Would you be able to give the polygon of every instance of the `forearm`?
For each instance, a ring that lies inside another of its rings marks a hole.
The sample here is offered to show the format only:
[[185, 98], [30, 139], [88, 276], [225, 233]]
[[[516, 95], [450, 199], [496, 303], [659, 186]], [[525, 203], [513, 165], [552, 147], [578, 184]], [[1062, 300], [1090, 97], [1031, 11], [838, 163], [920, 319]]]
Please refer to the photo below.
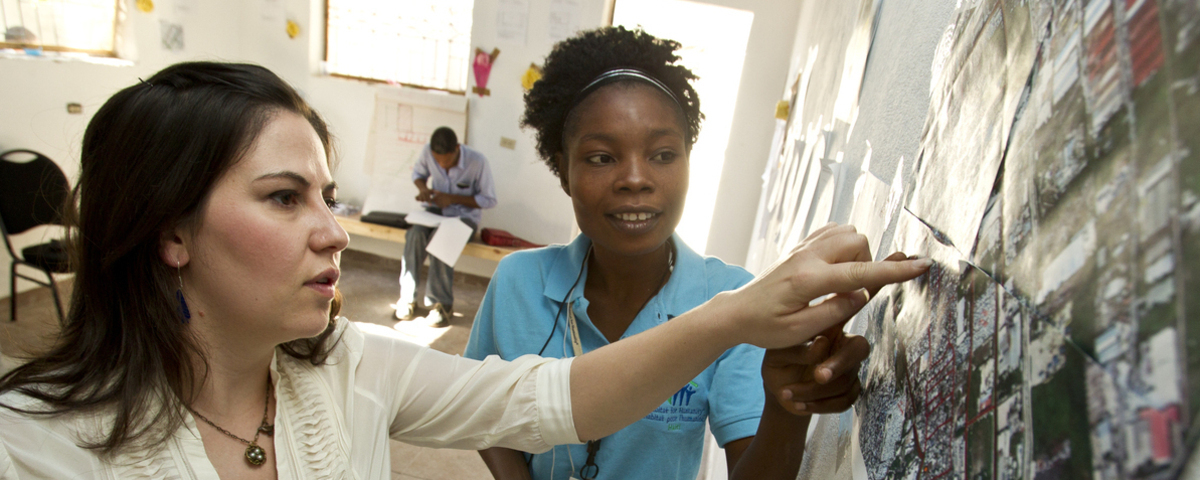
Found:
[[729, 465], [730, 479], [795, 479], [803, 459], [807, 432], [811, 418], [809, 415], [795, 415], [783, 409], [768, 391], [763, 412], [756, 435], [749, 446], [735, 464]]
[[[580, 441], [601, 438], [643, 417], [733, 346], [746, 343], [769, 349], [778, 349], [801, 344], [833, 326], [843, 324], [867, 303], [869, 291], [883, 285], [911, 279], [927, 271], [932, 261], [912, 259], [901, 262], [857, 262], [853, 258], [871, 258], [865, 237], [854, 233], [852, 227], [842, 228], [832, 224], [815, 232], [784, 260], [774, 265], [753, 282], [731, 292], [722, 292], [701, 306], [664, 324], [581, 356], [572, 363], [569, 381], [574, 424]], [[812, 306], [812, 301], [830, 293], [839, 293]]]
[[585, 354], [572, 363], [570, 377], [572, 410], [577, 434], [580, 440], [591, 440], [606, 436], [646, 415], [711, 364], [726, 350], [740, 343], [735, 334], [725, 327], [727, 315], [720, 302], [710, 302], [667, 323]]
[[468, 208], [477, 209], [481, 208], [473, 195], [458, 195], [434, 190], [425, 188], [420, 195], [428, 195], [428, 202], [436, 204], [441, 208], [445, 208], [454, 205], [461, 205]]
[[449, 198], [449, 203], [461, 205], [473, 209], [479, 209], [480, 207], [473, 195], [455, 195], [438, 192], [437, 197], [445, 196]]
[[417, 187], [419, 192], [422, 192], [428, 189], [427, 183], [427, 179], [421, 178], [423, 179], [417, 179], [413, 181], [414, 185]]
[[522, 454], [515, 450], [499, 447], [495, 447], [479, 451], [481, 457], [495, 479], [500, 480], [530, 480], [531, 476]]

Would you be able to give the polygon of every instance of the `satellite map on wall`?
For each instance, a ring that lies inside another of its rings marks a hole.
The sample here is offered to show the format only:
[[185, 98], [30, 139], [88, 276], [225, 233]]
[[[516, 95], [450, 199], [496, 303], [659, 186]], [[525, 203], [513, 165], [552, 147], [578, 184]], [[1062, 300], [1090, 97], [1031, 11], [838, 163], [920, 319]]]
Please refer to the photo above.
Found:
[[874, 349], [863, 375], [864, 392], [856, 408], [863, 464], [870, 479], [1090, 479], [1175, 478], [1200, 435], [1193, 421], [1200, 406], [1200, 323], [1186, 320], [1200, 317], [1200, 62], [1200, 8], [1196, 2], [1165, 0], [1068, 0], [1044, 1], [963, 1], [933, 94], [911, 197], [896, 219], [894, 249], [930, 257], [937, 261], [929, 275], [883, 292], [862, 313]]

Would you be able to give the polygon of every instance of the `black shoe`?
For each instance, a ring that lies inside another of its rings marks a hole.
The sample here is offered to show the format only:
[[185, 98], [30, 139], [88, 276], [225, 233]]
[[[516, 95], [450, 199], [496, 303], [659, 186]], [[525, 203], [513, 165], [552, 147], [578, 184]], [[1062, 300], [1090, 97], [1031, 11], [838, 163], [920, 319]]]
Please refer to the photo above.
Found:
[[443, 328], [449, 326], [449, 319], [452, 313], [452, 308], [443, 306], [441, 303], [436, 303], [431, 307], [430, 311], [423, 319], [420, 323], [425, 326], [433, 328]]

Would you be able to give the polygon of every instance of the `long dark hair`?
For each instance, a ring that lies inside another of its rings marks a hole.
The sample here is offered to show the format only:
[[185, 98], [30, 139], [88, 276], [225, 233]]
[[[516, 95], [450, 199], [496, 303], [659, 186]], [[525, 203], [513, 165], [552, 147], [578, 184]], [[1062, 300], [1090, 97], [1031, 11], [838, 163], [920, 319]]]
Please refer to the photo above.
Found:
[[[285, 110], [306, 117], [332, 159], [330, 134], [324, 121], [288, 84], [267, 69], [256, 65], [197, 62], [176, 64], [139, 83], [119, 91], [100, 108], [87, 127], [82, 144], [80, 178], [67, 209], [69, 237], [76, 275], [69, 314], [58, 342], [51, 351], [0, 377], [0, 392], [17, 391], [45, 405], [32, 411], [3, 404], [11, 410], [34, 415], [99, 412], [113, 415], [112, 429], [98, 438], [81, 438], [81, 445], [109, 455], [130, 446], [158, 445], [185, 421], [180, 402], [191, 403], [192, 381], [207, 375], [207, 362], [197, 365], [192, 360], [206, 358], [189, 328], [182, 322], [175, 296], [176, 272], [159, 258], [161, 234], [196, 221], [215, 182], [246, 152], [272, 115]], [[340, 303], [340, 294], [332, 307], [329, 325], [321, 335], [280, 345], [287, 354], [320, 365], [338, 340], [330, 338]]]

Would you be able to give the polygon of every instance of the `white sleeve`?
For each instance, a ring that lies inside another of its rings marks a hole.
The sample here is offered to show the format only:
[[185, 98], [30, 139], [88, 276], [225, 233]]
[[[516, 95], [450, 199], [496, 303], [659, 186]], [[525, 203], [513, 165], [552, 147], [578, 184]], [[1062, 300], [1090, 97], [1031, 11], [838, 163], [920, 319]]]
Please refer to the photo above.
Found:
[[[548, 359], [530, 355], [508, 362], [493, 356], [480, 361], [447, 354], [413, 344], [393, 336], [376, 334], [375, 329], [364, 329], [363, 355], [358, 377], [374, 377], [383, 389], [383, 397], [395, 415], [389, 426], [389, 435], [395, 439], [422, 446], [479, 450], [499, 446], [531, 452], [545, 452], [555, 445], [579, 442], [574, 426], [570, 397], [570, 367], [572, 359]], [[364, 369], [383, 370], [364, 373]]]
[[[94, 452], [80, 447], [75, 444], [72, 427], [76, 422], [60, 416], [39, 416], [20, 414], [0, 406], [0, 480], [35, 479], [98, 478], [102, 471], [101, 465]], [[11, 392], [5, 395], [5, 403], [22, 408], [29, 408], [35, 404]]]
[[6, 448], [2, 442], [0, 442], [0, 480], [16, 480], [18, 479], [10, 457], [9, 456]]

